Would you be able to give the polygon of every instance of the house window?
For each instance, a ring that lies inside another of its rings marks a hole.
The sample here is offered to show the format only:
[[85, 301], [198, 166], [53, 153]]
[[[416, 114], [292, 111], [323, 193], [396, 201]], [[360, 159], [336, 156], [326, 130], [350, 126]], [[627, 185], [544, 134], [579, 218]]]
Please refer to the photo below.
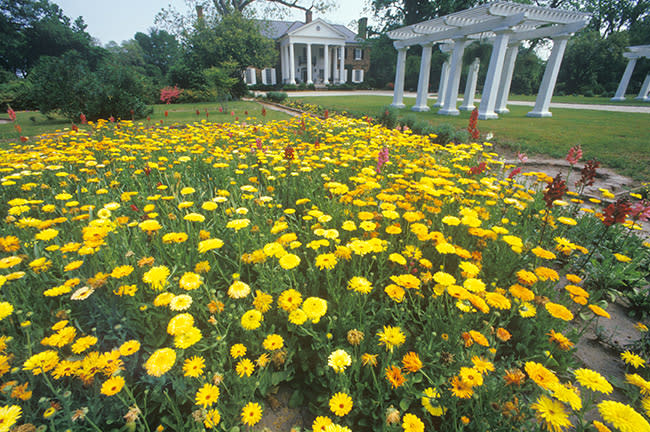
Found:
[[250, 67], [245, 70], [244, 76], [244, 80], [247, 85], [255, 85], [256, 83], [256, 72], [255, 68]]
[[354, 51], [354, 60], [362, 60], [363, 58], [363, 50], [360, 48], [355, 48]]
[[266, 85], [274, 85], [277, 83], [276, 78], [276, 72], [275, 68], [266, 68], [262, 70], [262, 83]]
[[353, 69], [352, 72], [352, 82], [355, 83], [359, 83], [363, 82], [364, 70], [360, 69]]

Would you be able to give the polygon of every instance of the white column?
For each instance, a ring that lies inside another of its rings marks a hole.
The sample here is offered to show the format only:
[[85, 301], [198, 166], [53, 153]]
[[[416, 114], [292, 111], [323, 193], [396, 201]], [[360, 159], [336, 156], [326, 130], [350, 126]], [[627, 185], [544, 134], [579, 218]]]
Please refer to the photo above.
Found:
[[445, 92], [445, 96], [442, 109], [438, 110], [438, 114], [449, 115], [459, 115], [459, 110], [455, 107], [457, 106], [458, 90], [460, 82], [460, 77], [462, 70], [462, 60], [464, 49], [468, 41], [464, 38], [459, 38], [454, 40], [452, 55], [450, 61], [450, 72]]
[[430, 109], [427, 105], [428, 90], [429, 84], [430, 72], [432, 49], [433, 43], [422, 44], [422, 55], [418, 83], [416, 103], [412, 108], [413, 111], [429, 111]]
[[565, 49], [570, 35], [565, 35], [553, 38], [553, 46], [552, 51], [547, 63], [534, 108], [526, 115], [529, 117], [551, 117], [552, 115], [548, 108], [550, 104]]
[[478, 73], [480, 65], [480, 59], [476, 57], [471, 64], [469, 68], [465, 91], [464, 96], [464, 102], [458, 109], [462, 111], [471, 111], [475, 108], [474, 103], [476, 88], [478, 77]]
[[340, 48], [341, 52], [340, 65], [339, 71], [340, 75], [340, 83], [344, 83], [345, 81], [345, 68], [344, 64], [345, 58], [345, 47], [343, 44]]
[[503, 71], [500, 82], [497, 96], [495, 112], [499, 114], [508, 113], [507, 103], [511, 85], [516, 59], [518, 52], [518, 42], [515, 46], [510, 46], [506, 52], [503, 69]]
[[403, 47], [397, 48], [398, 54], [397, 59], [396, 72], [394, 84], [394, 92], [393, 101], [391, 106], [398, 108], [404, 108], [405, 106], [403, 102], [405, 67], [406, 57], [407, 51], [410, 47]]
[[650, 74], [648, 74], [645, 78], [638, 95], [635, 99], [645, 101], [649, 100], [648, 99], [648, 95], [650, 92]]
[[312, 67], [311, 47], [311, 43], [307, 43], [307, 56], [306, 54], [307, 60], [307, 84], [313, 84], [312, 75], [312, 71], [313, 65]]
[[448, 81], [449, 69], [449, 62], [445, 61], [442, 66], [440, 79], [438, 91], [437, 100], [433, 107], [442, 107], [444, 103], [445, 94], [447, 81]]
[[329, 47], [326, 43], [324, 46], [324, 73], [323, 84], [325, 85], [329, 84]]
[[615, 96], [610, 100], [615, 101], [621, 101], [625, 100], [625, 93], [626, 91], [637, 60], [637, 58], [629, 58], [628, 63], [625, 70], [618, 87]]
[[294, 45], [291, 41], [288, 46], [289, 50], [289, 83], [292, 84], [296, 84], [295, 75], [295, 66], [294, 49]]
[[287, 82], [288, 78], [288, 72], [287, 74], [288, 69], [287, 64], [288, 62], [286, 56], [286, 46], [282, 45], [281, 44], [280, 50], [281, 72], [282, 78], [281, 82], [283, 83]]
[[499, 83], [509, 39], [511, 31], [498, 31], [495, 38], [489, 64], [480, 105], [478, 118], [482, 120], [489, 119], [495, 119], [499, 117], [494, 110], [495, 106]]

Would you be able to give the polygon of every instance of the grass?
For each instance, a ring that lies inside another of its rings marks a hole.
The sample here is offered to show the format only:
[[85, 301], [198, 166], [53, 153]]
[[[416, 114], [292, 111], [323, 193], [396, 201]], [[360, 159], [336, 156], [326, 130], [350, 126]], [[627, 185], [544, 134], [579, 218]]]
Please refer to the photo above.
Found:
[[[579, 104], [604, 105], [612, 105], [639, 106], [650, 107], [650, 103], [633, 99], [638, 95], [636, 94], [628, 94], [625, 101], [613, 101], [608, 97], [588, 97], [580, 95], [568, 95], [562, 96], [554, 95], [552, 98], [552, 102], [558, 103]], [[508, 100], [517, 101], [525, 101], [534, 102], [537, 96], [535, 95], [511, 95]]]
[[[585, 159], [597, 158], [606, 166], [616, 169], [620, 173], [641, 181], [650, 181], [650, 130], [646, 127], [650, 116], [647, 114], [552, 108], [552, 118], [530, 118], [525, 115], [532, 107], [510, 106], [510, 113], [500, 116], [498, 120], [479, 121], [478, 127], [483, 135], [491, 131], [494, 135], [493, 141], [510, 149], [563, 158], [570, 147], [578, 144], [582, 145]], [[308, 103], [316, 104], [329, 109], [354, 113], [367, 113], [372, 116], [379, 114], [382, 107], [391, 103], [392, 98], [384, 96], [327, 96], [323, 97], [302, 97], [298, 99]], [[435, 107], [431, 112], [417, 113], [410, 110], [415, 100], [411, 98], [405, 98], [406, 109], [399, 110], [399, 117], [413, 115], [434, 125], [447, 123], [459, 129], [467, 127], [470, 113], [463, 112], [458, 116], [437, 116]]]
[[[277, 111], [267, 110], [265, 118], [261, 114], [262, 107], [256, 102], [239, 101], [223, 104], [223, 112], [218, 111], [220, 105], [216, 103], [198, 103], [163, 105], [153, 105], [154, 111], [150, 116], [152, 124], [160, 124], [161, 119], [166, 126], [173, 123], [190, 123], [206, 119], [212, 122], [230, 122], [236, 120], [253, 122], [288, 119], [288, 115]], [[37, 112], [29, 111], [17, 112], [17, 121], [22, 128], [22, 135], [28, 137], [35, 136], [50, 132], [60, 131], [71, 127], [71, 122], [63, 117], [57, 116], [46, 117]], [[12, 123], [1, 123], [0, 128], [0, 142], [15, 142], [20, 138]], [[0, 119], [8, 119], [8, 115], [1, 115]], [[148, 122], [145, 118], [140, 120], [140, 122]], [[204, 113], [208, 110], [209, 116]], [[163, 115], [168, 111], [168, 116]], [[195, 114], [199, 109], [199, 115]]]

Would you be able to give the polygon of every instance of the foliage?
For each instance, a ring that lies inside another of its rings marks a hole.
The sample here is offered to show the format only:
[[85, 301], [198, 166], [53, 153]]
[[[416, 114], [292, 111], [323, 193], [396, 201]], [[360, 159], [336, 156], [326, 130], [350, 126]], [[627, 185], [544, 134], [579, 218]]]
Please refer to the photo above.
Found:
[[160, 101], [166, 104], [169, 104], [176, 101], [176, 100], [183, 91], [183, 89], [181, 89], [176, 86], [173, 87], [169, 86], [161, 89], [160, 92]]
[[378, 122], [388, 129], [394, 129], [397, 125], [397, 109], [392, 106], [388, 105], [382, 107], [379, 113], [376, 118]]
[[144, 92], [144, 84], [133, 70], [111, 61], [104, 61], [96, 71], [92, 71], [79, 53], [71, 51], [58, 58], [52, 57], [43, 57], [30, 75], [30, 80], [33, 84], [32, 92], [35, 104], [44, 115], [56, 110], [71, 120], [77, 122], [81, 113], [85, 114], [89, 119], [106, 118], [112, 116], [120, 118], [143, 117], [150, 111], [141, 96]]
[[[295, 389], [290, 401], [338, 424], [358, 430], [407, 429], [454, 431], [462, 428], [497, 431], [551, 429], [558, 425], [588, 430], [595, 398], [612, 393], [610, 378], [576, 365], [572, 350], [584, 325], [607, 312], [597, 307], [603, 292], [589, 288], [590, 276], [579, 267], [601, 250], [584, 239], [576, 218], [607, 233], [602, 215], [579, 210], [582, 203], [546, 203], [551, 178], [541, 172], [510, 177], [503, 163], [488, 143], [436, 145], [425, 137], [343, 117], [321, 119], [305, 116], [282, 122], [215, 124], [205, 121], [162, 128], [131, 122], [94, 121], [78, 132], [71, 131], [9, 148], [0, 164], [4, 174], [0, 210], [7, 226], [0, 241], [0, 329], [2, 349], [0, 374], [14, 381], [0, 396], [4, 413], [21, 412], [20, 423], [57, 430], [89, 425], [95, 430], [205, 430], [205, 426], [227, 430], [256, 425], [267, 407], [264, 402], [279, 386]], [[624, 423], [637, 431], [650, 426], [640, 413], [648, 372], [639, 368], [637, 383], [616, 383], [630, 392], [628, 415], [623, 421], [600, 406], [600, 419], [615, 427]], [[560, 277], [571, 279], [571, 291], [558, 285]], [[2, 418], [10, 428], [19, 416]], [[638, 253], [649, 255], [650, 242]]]
[[32, 82], [25, 79], [17, 79], [16, 78], [0, 84], [0, 107], [4, 107], [10, 105], [16, 110], [31, 110], [36, 108], [33, 98]]
[[147, 35], [141, 32], [136, 33], [134, 38], [141, 50], [143, 60], [146, 66], [147, 73], [161, 78], [166, 77], [171, 67], [178, 59], [181, 53], [180, 47], [178, 42], [174, 36], [165, 31], [152, 28]]
[[272, 102], [280, 103], [284, 102], [287, 98], [288, 97], [287, 93], [283, 92], [276, 91], [266, 92], [266, 99], [267, 99]]
[[53, 56], [59, 56], [70, 50], [74, 50], [80, 53], [85, 60], [95, 67], [103, 56], [103, 49], [93, 46], [90, 35], [84, 31], [86, 26], [80, 16], [73, 24], [57, 5], [47, 0], [0, 0], [0, 69], [6, 69], [17, 75], [26, 76], [42, 55]]

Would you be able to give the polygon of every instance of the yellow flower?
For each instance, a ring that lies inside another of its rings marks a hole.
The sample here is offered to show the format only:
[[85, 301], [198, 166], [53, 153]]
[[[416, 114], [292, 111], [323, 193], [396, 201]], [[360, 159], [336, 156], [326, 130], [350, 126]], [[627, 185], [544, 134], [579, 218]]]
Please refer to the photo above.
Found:
[[13, 305], [5, 301], [1, 302], [0, 303], [0, 320], [2, 320], [13, 313], [14, 309]]
[[146, 362], [144, 366], [148, 374], [156, 377], [160, 377], [171, 369], [175, 362], [176, 358], [176, 353], [173, 349], [167, 348], [162, 348], [155, 351]]
[[148, 271], [144, 274], [142, 279], [145, 283], [149, 284], [152, 289], [157, 290], [162, 290], [167, 283], [167, 279], [170, 274], [169, 269], [165, 266], [154, 266]]
[[387, 326], [383, 326], [383, 331], [377, 333], [377, 336], [379, 336], [379, 345], [384, 345], [388, 351], [392, 352], [394, 347], [399, 347], [405, 342], [406, 338], [400, 327]]
[[237, 280], [231, 284], [227, 292], [229, 297], [234, 299], [238, 299], [245, 298], [250, 292], [250, 286], [242, 281]]
[[116, 394], [120, 392], [124, 385], [125, 381], [123, 377], [119, 376], [114, 376], [110, 378], [105, 382], [104, 382], [101, 388], [101, 393], [107, 396], [111, 396]]
[[207, 429], [211, 429], [215, 427], [220, 423], [221, 417], [219, 411], [216, 409], [211, 409], [206, 412], [206, 413], [205, 417], [203, 421], [204, 425]]
[[216, 403], [220, 395], [220, 391], [218, 387], [214, 385], [209, 383], [205, 383], [196, 393], [195, 398], [196, 405], [201, 406], [204, 408], [209, 407]]
[[242, 315], [241, 320], [241, 324], [244, 329], [248, 330], [252, 330], [256, 329], [260, 326], [263, 319], [263, 315], [257, 310], [253, 309], [246, 312]]
[[281, 257], [279, 261], [280, 266], [284, 269], [287, 270], [292, 269], [296, 267], [300, 264], [301, 260], [300, 259], [297, 255], [287, 253], [287, 254]]
[[0, 407], [0, 431], [4, 432], [9, 431], [22, 415], [22, 408], [16, 405], [8, 405]]
[[328, 365], [337, 373], [344, 372], [347, 367], [351, 365], [352, 360], [350, 356], [344, 349], [339, 349], [334, 351], [329, 355], [328, 360]]
[[298, 308], [302, 302], [302, 296], [299, 292], [294, 289], [288, 289], [281, 293], [278, 299], [278, 306], [284, 310], [290, 312]]
[[650, 425], [646, 419], [645, 419], [631, 407], [622, 403], [614, 401], [605, 401], [598, 404], [598, 409], [603, 419], [621, 431], [625, 432], [650, 431]]
[[410, 413], [406, 413], [402, 420], [402, 427], [405, 432], [424, 432], [425, 429], [424, 424], [416, 415]]
[[353, 402], [350, 396], [342, 392], [338, 392], [331, 397], [329, 403], [330, 410], [337, 416], [344, 416], [350, 412], [353, 406]]
[[216, 238], [211, 238], [213, 239], [207, 239], [200, 242], [199, 241], [198, 248], [198, 252], [200, 253], [204, 253], [209, 251], [212, 250], [221, 248], [224, 244], [225, 243], [221, 240]]
[[532, 404], [531, 406], [536, 412], [537, 416], [540, 420], [545, 422], [547, 429], [552, 430], [555, 432], [560, 432], [564, 429], [572, 426], [568, 413], [565, 410], [564, 406], [561, 402], [551, 399], [544, 395], [543, 395], [538, 398], [536, 403]]
[[348, 290], [352, 290], [364, 294], [369, 294], [372, 290], [372, 285], [370, 281], [363, 277], [354, 277], [350, 279], [347, 286]]
[[544, 305], [549, 314], [554, 317], [566, 321], [571, 321], [574, 317], [573, 313], [568, 309], [564, 306], [556, 303], [549, 302]]
[[325, 254], [321, 254], [316, 257], [315, 265], [321, 270], [325, 269], [330, 270], [334, 268], [337, 262], [336, 256], [332, 253], [327, 253]]
[[633, 353], [628, 350], [624, 351], [626, 352], [621, 353], [621, 357], [624, 361], [626, 364], [631, 365], [636, 368], [642, 367], [646, 367], [645, 366], [646, 361], [641, 357], [636, 354]]
[[262, 344], [265, 349], [271, 351], [282, 349], [284, 345], [284, 341], [281, 335], [275, 334], [269, 334], [264, 340]]
[[243, 423], [249, 426], [253, 426], [261, 420], [262, 416], [262, 410], [261, 406], [257, 403], [249, 402], [243, 408], [241, 413], [242, 423]]
[[608, 394], [612, 392], [613, 388], [611, 384], [601, 375], [597, 372], [586, 368], [575, 369], [574, 373], [580, 385], [589, 389], [593, 391], [598, 391], [602, 393]]

